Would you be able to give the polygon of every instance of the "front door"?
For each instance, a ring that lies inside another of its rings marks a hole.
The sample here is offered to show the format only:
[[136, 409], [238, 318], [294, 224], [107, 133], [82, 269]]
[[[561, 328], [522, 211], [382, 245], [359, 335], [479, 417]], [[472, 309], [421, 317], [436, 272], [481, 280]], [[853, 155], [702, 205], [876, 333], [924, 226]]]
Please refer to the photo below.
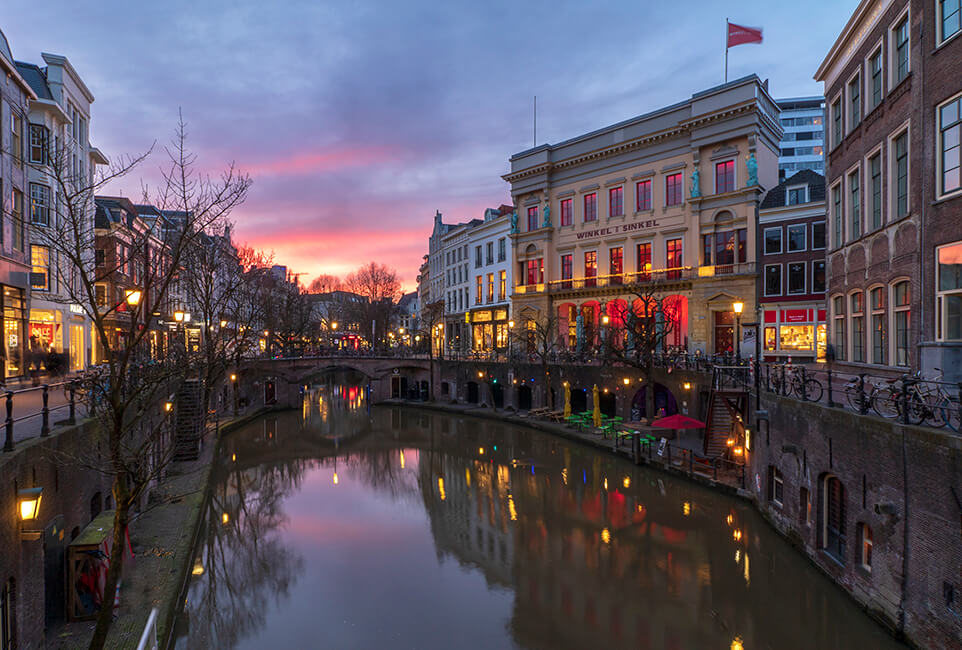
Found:
[[714, 312], [714, 337], [715, 341], [714, 354], [725, 354], [734, 352], [734, 314], [730, 311], [724, 312]]

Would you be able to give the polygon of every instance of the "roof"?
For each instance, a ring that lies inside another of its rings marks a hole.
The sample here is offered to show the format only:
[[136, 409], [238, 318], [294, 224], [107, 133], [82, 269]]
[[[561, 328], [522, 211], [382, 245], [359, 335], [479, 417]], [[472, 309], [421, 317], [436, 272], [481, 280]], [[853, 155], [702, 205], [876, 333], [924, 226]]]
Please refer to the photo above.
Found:
[[811, 170], [802, 170], [778, 184], [767, 193], [760, 206], [760, 210], [786, 207], [786, 191], [788, 187], [805, 184], [809, 186], [808, 203], [824, 201], [825, 197], [825, 180], [823, 176]]
[[404, 308], [410, 303], [416, 301], [418, 296], [417, 292], [412, 292], [402, 295], [398, 301], [398, 308]]
[[[95, 219], [95, 227], [100, 228], [108, 228], [110, 224], [120, 224], [129, 228], [133, 226], [134, 220], [138, 213], [136, 208], [130, 200], [124, 197], [117, 197], [97, 196], [95, 199], [96, 208]], [[126, 223], [123, 223], [124, 212], [126, 215]]]
[[15, 64], [20, 74], [33, 90], [39, 99], [53, 100], [53, 96], [50, 90], [44, 70], [35, 64], [20, 61], [16, 61]]

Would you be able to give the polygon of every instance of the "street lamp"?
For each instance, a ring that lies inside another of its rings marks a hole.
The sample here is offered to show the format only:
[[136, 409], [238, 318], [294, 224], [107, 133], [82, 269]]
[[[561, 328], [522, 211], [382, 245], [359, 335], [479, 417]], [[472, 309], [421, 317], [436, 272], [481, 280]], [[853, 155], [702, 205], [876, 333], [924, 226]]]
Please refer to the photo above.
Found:
[[[42, 497], [43, 487], [22, 489], [18, 491], [18, 510], [21, 521], [25, 523], [30, 522], [35, 522], [39, 516], [39, 509]], [[40, 539], [43, 531], [21, 530], [21, 541], [36, 541]]]
[[125, 290], [125, 299], [127, 304], [132, 307], [136, 307], [139, 303], [141, 299], [142, 295], [142, 291], [134, 289], [135, 290]]
[[744, 303], [740, 301], [733, 302], [733, 309], [735, 316], [735, 340], [736, 360], [736, 364], [740, 366], [741, 362], [740, 345], [739, 346], [740, 338], [740, 318], [744, 307]]
[[185, 317], [185, 313], [179, 310], [174, 312], [174, 319], [177, 323], [181, 323], [183, 322]]

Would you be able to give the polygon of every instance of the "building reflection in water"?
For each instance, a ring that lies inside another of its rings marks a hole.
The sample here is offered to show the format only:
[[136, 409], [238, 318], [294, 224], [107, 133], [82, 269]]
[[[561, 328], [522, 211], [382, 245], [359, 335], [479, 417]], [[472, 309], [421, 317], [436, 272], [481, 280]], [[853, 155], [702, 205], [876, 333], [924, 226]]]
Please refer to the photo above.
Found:
[[[232, 647], [265, 624], [264, 599], [285, 599], [305, 560], [286, 546], [283, 502], [316, 474], [328, 476], [325, 490], [367, 491], [423, 508], [438, 562], [450, 560], [483, 576], [489, 590], [514, 593], [509, 620], [489, 622], [506, 633], [505, 643], [534, 648], [770, 648], [899, 647], [741, 502], [557, 439], [506, 424], [414, 410], [375, 408], [369, 414], [362, 385], [326, 385], [306, 392], [303, 411], [269, 417], [225, 438], [208, 515], [206, 536], [196, 557], [202, 570], [189, 593], [190, 636], [181, 647]], [[416, 617], [419, 594], [437, 585], [410, 584], [410, 602], [403, 605]], [[385, 539], [383, 554], [397, 553]], [[393, 576], [379, 576], [389, 585]]]

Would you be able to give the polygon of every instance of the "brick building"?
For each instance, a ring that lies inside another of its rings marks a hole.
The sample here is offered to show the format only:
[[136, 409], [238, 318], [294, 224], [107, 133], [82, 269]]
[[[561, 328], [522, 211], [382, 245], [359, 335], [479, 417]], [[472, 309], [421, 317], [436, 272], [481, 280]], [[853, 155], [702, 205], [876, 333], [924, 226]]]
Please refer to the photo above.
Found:
[[959, 161], [962, 102], [962, 45], [959, 3], [942, 0], [862, 0], [815, 74], [816, 80], [824, 83], [826, 102], [827, 197], [829, 212], [828, 286], [832, 340], [838, 359], [848, 366], [873, 369], [918, 368], [933, 377], [941, 367], [952, 380], [962, 378], [962, 186]]
[[825, 184], [823, 176], [806, 169], [793, 175], [768, 192], [761, 204], [759, 212], [758, 256], [760, 273], [758, 292], [762, 327], [761, 350], [766, 361], [787, 358], [810, 361], [824, 358], [827, 337], [825, 295]]

